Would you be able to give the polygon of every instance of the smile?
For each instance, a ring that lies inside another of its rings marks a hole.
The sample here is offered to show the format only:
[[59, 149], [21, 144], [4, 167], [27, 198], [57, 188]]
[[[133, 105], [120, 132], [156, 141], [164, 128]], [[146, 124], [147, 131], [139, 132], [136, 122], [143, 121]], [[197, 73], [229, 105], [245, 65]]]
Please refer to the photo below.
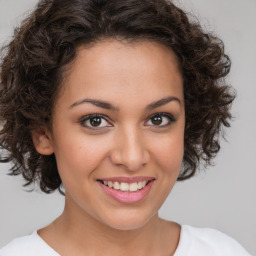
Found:
[[125, 192], [129, 191], [131, 192], [135, 192], [143, 188], [147, 185], [149, 181], [143, 181], [131, 183], [129, 185], [129, 183], [114, 181], [101, 181], [104, 185], [114, 189], [117, 190]]
[[155, 178], [149, 177], [136, 177], [132, 178], [126, 177], [118, 177], [116, 178], [109, 178], [100, 180], [98, 179], [97, 181], [100, 186], [105, 193], [112, 198], [121, 203], [127, 204], [136, 203], [142, 200], [148, 195], [155, 180]]

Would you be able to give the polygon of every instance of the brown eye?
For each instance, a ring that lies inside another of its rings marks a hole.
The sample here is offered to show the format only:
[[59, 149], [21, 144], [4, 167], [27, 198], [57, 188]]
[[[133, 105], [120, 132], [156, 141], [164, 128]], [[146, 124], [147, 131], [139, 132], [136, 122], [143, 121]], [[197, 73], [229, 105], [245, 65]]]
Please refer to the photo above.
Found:
[[162, 122], [163, 121], [161, 116], [159, 115], [157, 115], [151, 118], [151, 120], [152, 124], [155, 125], [160, 125]]
[[79, 121], [79, 122], [83, 127], [91, 129], [101, 129], [112, 126], [107, 120], [105, 117], [97, 114], [93, 114], [84, 117], [80, 120]]
[[90, 124], [92, 127], [96, 127], [100, 126], [102, 122], [102, 118], [100, 117], [94, 117], [89, 119]]
[[147, 122], [146, 121], [146, 126], [151, 126], [160, 127], [158, 128], [164, 127], [170, 125], [177, 120], [170, 114], [166, 113], [158, 113], [156, 114], [155, 114], [150, 117], [149, 118]]

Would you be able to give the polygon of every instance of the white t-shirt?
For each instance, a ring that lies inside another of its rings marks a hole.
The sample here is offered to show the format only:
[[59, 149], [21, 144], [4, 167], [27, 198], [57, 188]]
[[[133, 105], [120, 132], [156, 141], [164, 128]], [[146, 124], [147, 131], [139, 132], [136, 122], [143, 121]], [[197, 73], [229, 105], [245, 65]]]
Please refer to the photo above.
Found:
[[[173, 256], [250, 256], [250, 254], [238, 243], [233, 239], [226, 235], [218, 231], [213, 229], [203, 228], [197, 228], [186, 225], [182, 225], [181, 228], [180, 240], [176, 251]], [[10, 243], [0, 250], [0, 256], [61, 256], [51, 248], [35, 231], [32, 235], [27, 236], [15, 239]]]

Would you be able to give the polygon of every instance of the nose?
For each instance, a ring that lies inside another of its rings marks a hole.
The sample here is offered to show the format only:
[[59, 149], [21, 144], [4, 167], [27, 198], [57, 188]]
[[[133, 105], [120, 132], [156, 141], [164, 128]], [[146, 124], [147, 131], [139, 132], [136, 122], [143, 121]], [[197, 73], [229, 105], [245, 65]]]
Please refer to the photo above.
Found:
[[143, 139], [140, 133], [133, 128], [129, 128], [131, 129], [126, 129], [126, 131], [120, 132], [116, 135], [115, 142], [113, 143], [114, 147], [110, 154], [110, 159], [115, 165], [119, 165], [130, 171], [136, 171], [147, 164], [150, 159], [150, 155], [147, 149], [146, 144]]

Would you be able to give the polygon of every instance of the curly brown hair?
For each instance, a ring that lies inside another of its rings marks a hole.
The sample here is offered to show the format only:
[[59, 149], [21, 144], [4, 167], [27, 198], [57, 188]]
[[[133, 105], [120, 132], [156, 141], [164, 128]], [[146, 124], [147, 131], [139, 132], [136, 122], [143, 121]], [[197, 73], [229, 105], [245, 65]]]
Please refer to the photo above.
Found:
[[186, 13], [168, 0], [41, 0], [36, 8], [15, 32], [13, 39], [2, 51], [0, 99], [0, 121], [2, 126], [0, 132], [1, 162], [8, 162], [12, 161], [13, 165], [10, 171], [13, 175], [22, 174], [27, 182], [26, 186], [38, 180], [42, 191], [48, 193], [57, 189], [61, 192], [61, 181], [58, 171], [54, 154], [49, 156], [41, 155], [36, 151], [32, 141], [31, 131], [36, 127], [43, 126], [51, 127], [52, 114], [54, 106], [67, 66], [76, 57], [76, 50], [79, 46], [93, 43], [109, 38], [131, 42], [143, 40], [150, 40], [163, 44], [173, 50], [178, 57], [182, 70], [184, 82], [184, 92], [186, 119], [183, 166], [178, 180], [188, 179], [194, 175], [197, 169], [203, 162], [205, 167], [210, 164], [220, 148], [219, 141], [224, 127], [229, 127], [231, 118], [230, 109], [231, 104], [235, 97], [233, 89], [225, 83], [224, 78], [229, 72], [231, 63], [229, 58], [224, 52], [224, 46], [221, 40], [213, 34], [205, 33], [199, 23], [194, 19], [190, 20]]

